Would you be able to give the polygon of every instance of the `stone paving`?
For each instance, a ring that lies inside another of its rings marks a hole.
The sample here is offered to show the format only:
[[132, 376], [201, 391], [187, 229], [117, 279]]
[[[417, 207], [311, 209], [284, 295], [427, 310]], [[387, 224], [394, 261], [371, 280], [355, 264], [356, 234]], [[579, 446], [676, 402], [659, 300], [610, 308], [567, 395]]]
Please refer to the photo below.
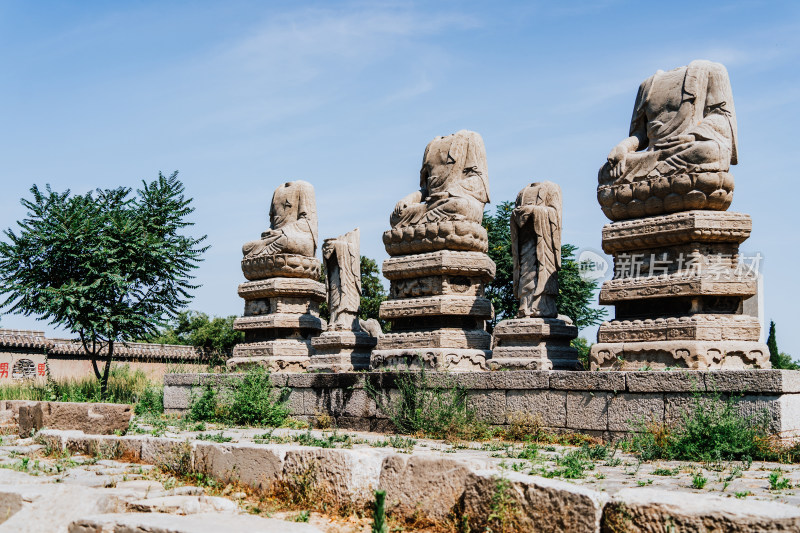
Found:
[[104, 459], [76, 454], [45, 455], [45, 446], [36, 443], [31, 439], [5, 435], [0, 450], [0, 532], [30, 532], [101, 533], [121, 531], [187, 533], [216, 533], [220, 531], [258, 533], [311, 533], [322, 531], [313, 525], [257, 516], [248, 513], [244, 501], [246, 494], [209, 495], [207, 488], [176, 483], [175, 477], [163, 476], [154, 465]]
[[[496, 441], [448, 444], [441, 441], [363, 432], [335, 430], [297, 430], [280, 428], [266, 432], [262, 429], [225, 428], [208, 425], [204, 431], [183, 431], [173, 425], [162, 436], [205, 440], [210, 439], [234, 443], [266, 443], [323, 444], [327, 447], [358, 449], [385, 448], [402, 453], [465, 460], [482, 469], [496, 469], [501, 476], [503, 472], [516, 472], [554, 478], [611, 494], [627, 488], [648, 487], [692, 493], [713, 494], [728, 498], [782, 502], [800, 507], [800, 465], [760, 462], [723, 462], [708, 464], [674, 461], [640, 462], [635, 456], [620, 451], [612, 446], [589, 446], [594, 458], [582, 458], [577, 467], [580, 447], [541, 444], [533, 445]], [[770, 475], [774, 480], [771, 486]]]
[[[224, 522], [226, 531], [368, 532], [370, 521], [368, 516], [342, 518], [313, 512], [304, 516], [300, 507], [267, 506], [257, 492], [241, 485], [207, 479], [196, 486], [143, 462], [66, 453], [49, 445], [48, 437], [80, 438], [81, 432], [43, 431], [37, 440], [3, 435], [0, 451], [0, 531], [62, 531], [70, 533], [125, 531], [127, 526], [141, 532], [162, 531], [168, 522], [175, 532], [216, 531], [211, 525]], [[173, 426], [150, 426], [141, 422], [133, 425], [128, 439], [139, 437], [159, 442], [189, 442], [228, 450], [268, 443], [271, 450], [337, 448], [365, 456], [377, 455], [385, 461], [394, 456], [424, 459], [432, 466], [438, 460], [456, 460], [490, 479], [507, 479], [513, 482], [535, 478], [540, 487], [562, 487], [567, 483], [575, 487], [575, 494], [605, 494], [612, 502], [623, 494], [626, 500], [645, 499], [662, 491], [687, 500], [681, 506], [704, 500], [697, 495], [720, 497], [749, 512], [769, 516], [785, 513], [800, 516], [800, 467], [763, 462], [706, 464], [675, 462], [640, 463], [632, 456], [606, 446], [572, 447], [498, 442], [448, 444], [438, 441], [372, 433], [331, 430], [224, 428], [208, 424]], [[770, 509], [771, 503], [789, 504]], [[112, 439], [116, 437], [88, 436], [97, 439]], [[478, 499], [489, 500], [485, 493]], [[294, 522], [299, 518], [310, 523]]]

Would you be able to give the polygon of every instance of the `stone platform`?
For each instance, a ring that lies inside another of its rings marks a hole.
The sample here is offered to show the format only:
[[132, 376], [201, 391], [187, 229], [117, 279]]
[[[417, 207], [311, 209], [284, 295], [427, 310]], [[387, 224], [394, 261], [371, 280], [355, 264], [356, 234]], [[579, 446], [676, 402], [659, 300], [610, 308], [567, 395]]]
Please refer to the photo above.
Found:
[[[717, 393], [723, 398], [732, 396], [742, 412], [748, 414], [767, 413], [774, 433], [789, 438], [800, 436], [800, 371], [746, 369], [719, 371], [614, 371], [592, 372], [558, 371], [506, 371], [471, 373], [427, 372], [429, 382], [447, 386], [457, 384], [464, 388], [479, 418], [494, 426], [508, 426], [521, 415], [529, 415], [553, 430], [585, 433], [608, 439], [619, 437], [637, 429], [639, 420], [677, 422], [691, 403], [695, 392], [704, 396]], [[276, 385], [289, 388], [289, 406], [293, 417], [312, 422], [320, 413], [330, 416], [338, 427], [367, 431], [389, 431], [391, 427], [386, 415], [380, 411], [363, 386], [366, 380], [378, 389], [394, 394], [395, 372], [347, 372], [332, 374], [312, 374], [275, 373], [270, 377]], [[220, 374], [169, 374], [165, 376], [164, 403], [166, 412], [183, 413], [188, 409], [191, 395], [200, 393], [202, 384], [222, 378]]]
[[[238, 290], [239, 296], [245, 300], [244, 316], [237, 318], [234, 323], [234, 329], [245, 332], [245, 342], [236, 345], [233, 351], [233, 357], [227, 361], [227, 366], [233, 370], [256, 364], [264, 365], [274, 371], [302, 371], [307, 370], [312, 352], [311, 339], [325, 329], [327, 323], [319, 317], [319, 305], [326, 298], [325, 286], [317, 280], [319, 276], [320, 263], [317, 259], [287, 254], [271, 257], [267, 261], [261, 258], [243, 260], [243, 271], [250, 281], [241, 284]], [[251, 279], [263, 275], [280, 276], [264, 279]]]
[[757, 276], [739, 263], [739, 245], [750, 236], [752, 225], [750, 217], [741, 213], [695, 210], [666, 215], [613, 222], [603, 227], [603, 251], [614, 256], [614, 279], [604, 282], [599, 297], [600, 304], [615, 306], [615, 319], [602, 323], [598, 329], [598, 343], [592, 346], [590, 358], [592, 369], [634, 370], [645, 366], [655, 369], [678, 367], [700, 370], [720, 368], [770, 368], [767, 346], [759, 342], [760, 325], [757, 318], [745, 314], [743, 302], [757, 293]]
[[381, 303], [380, 317], [392, 322], [391, 332], [380, 336], [371, 357], [371, 368], [425, 368], [437, 370], [468, 371], [487, 370], [486, 361], [491, 355], [491, 335], [485, 330], [485, 321], [493, 315], [491, 300], [484, 297], [484, 288], [495, 276], [495, 265], [485, 252], [471, 251], [438, 250], [431, 252], [394, 257], [383, 262], [383, 274], [391, 283], [389, 299]]
[[578, 329], [567, 316], [560, 316], [556, 318], [540, 318], [530, 317], [504, 320], [497, 324], [493, 332], [494, 342], [492, 357], [487, 363], [491, 370], [576, 370], [580, 367], [577, 350], [570, 345], [570, 341], [578, 336]]

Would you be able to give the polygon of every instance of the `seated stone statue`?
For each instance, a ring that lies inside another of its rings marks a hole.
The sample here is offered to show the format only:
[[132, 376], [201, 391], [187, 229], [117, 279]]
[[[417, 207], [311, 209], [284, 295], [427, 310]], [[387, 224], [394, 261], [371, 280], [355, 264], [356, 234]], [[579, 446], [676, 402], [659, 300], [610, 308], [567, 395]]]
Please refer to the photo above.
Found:
[[314, 188], [310, 183], [299, 180], [285, 183], [276, 189], [273, 195], [270, 211], [270, 229], [262, 233], [260, 240], [248, 242], [243, 247], [243, 253], [246, 258], [284, 254], [294, 254], [309, 257], [315, 257], [317, 241], [317, 218]]
[[489, 202], [488, 174], [484, 144], [480, 135], [472, 131], [462, 130], [454, 134], [436, 138], [427, 145], [420, 174], [420, 190], [408, 195], [397, 203], [390, 217], [391, 227], [396, 228], [445, 221], [470, 221], [481, 224], [484, 204]]
[[512, 212], [510, 229], [512, 247], [514, 292], [519, 301], [518, 317], [557, 317], [558, 273], [561, 267], [561, 228], [562, 198], [560, 186], [552, 182], [546, 181], [531, 184], [521, 191], [516, 200], [516, 207]]
[[737, 135], [736, 118], [728, 73], [722, 64], [697, 59], [686, 66], [665, 72], [660, 70], [640, 85], [630, 126], [630, 136], [613, 148], [599, 174], [600, 185], [627, 183], [650, 178], [667, 177], [679, 174], [691, 174], [711, 172], [728, 172], [730, 164], [737, 164]]

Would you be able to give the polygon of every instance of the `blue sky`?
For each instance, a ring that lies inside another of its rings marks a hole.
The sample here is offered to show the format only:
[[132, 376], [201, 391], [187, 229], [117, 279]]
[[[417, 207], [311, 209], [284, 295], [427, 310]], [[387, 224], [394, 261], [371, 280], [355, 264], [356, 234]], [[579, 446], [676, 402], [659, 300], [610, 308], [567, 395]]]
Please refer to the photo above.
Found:
[[[431, 138], [467, 128], [482, 134], [487, 148], [492, 202], [512, 200], [526, 183], [547, 179], [560, 183], [564, 196], [564, 241], [598, 251], [604, 218], [595, 199], [596, 173], [611, 148], [625, 136], [638, 84], [658, 69], [670, 69], [700, 58], [723, 62], [731, 75], [738, 118], [740, 164], [733, 168], [737, 186], [731, 210], [752, 215], [753, 235], [742, 247], [743, 252], [762, 253], [766, 317], [777, 322], [780, 348], [800, 359], [800, 336], [794, 331], [800, 284], [796, 270], [800, 260], [797, 213], [797, 132], [800, 115], [800, 2], [387, 2], [18, 2], [0, 1], [0, 180], [0, 228], [10, 227], [25, 214], [18, 201], [34, 183], [82, 193], [97, 187], [131, 186], [177, 169], [195, 202], [195, 233], [208, 235], [211, 248], [197, 274], [201, 286], [191, 307], [216, 315], [240, 314], [243, 307], [235, 288], [243, 280], [239, 266], [241, 244], [258, 236], [267, 226], [267, 209], [273, 189], [286, 180], [305, 179], [316, 187], [321, 237], [335, 236], [360, 226], [363, 254], [381, 260], [387, 258], [380, 240], [395, 202], [416, 188], [423, 149]], [[3, 327], [55, 330], [26, 317], [2, 316]]]

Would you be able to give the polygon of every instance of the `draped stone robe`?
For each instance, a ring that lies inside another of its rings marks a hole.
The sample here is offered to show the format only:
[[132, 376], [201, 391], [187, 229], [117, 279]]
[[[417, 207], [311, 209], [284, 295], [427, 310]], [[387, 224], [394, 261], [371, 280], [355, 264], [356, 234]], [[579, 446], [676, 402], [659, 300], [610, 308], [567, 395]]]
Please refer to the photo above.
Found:
[[420, 191], [407, 197], [408, 205], [398, 213], [393, 213], [390, 220], [392, 227], [398, 227], [450, 220], [470, 220], [480, 224], [482, 217], [484, 204], [489, 202], [488, 170], [484, 144], [480, 135], [473, 131], [462, 130], [454, 134], [436, 138], [427, 145], [420, 174]]
[[558, 294], [558, 271], [561, 267], [561, 220], [562, 204], [560, 187], [554, 183], [545, 181], [531, 184], [519, 193], [511, 218], [511, 233], [515, 297], [519, 299], [519, 317], [557, 317], [556, 301]]
[[243, 246], [243, 254], [247, 257], [265, 255], [288, 254], [294, 254], [312, 257], [316, 254], [318, 225], [314, 190], [311, 184], [301, 180], [285, 183], [276, 189], [273, 195], [270, 210], [270, 230], [263, 232], [260, 240], [249, 242]]
[[360, 305], [361, 288], [360, 265], [360, 230], [356, 229], [339, 237], [327, 239], [323, 243], [322, 250], [326, 271], [326, 278], [330, 316], [328, 330], [338, 330], [361, 331], [357, 315]]
[[599, 173], [599, 183], [627, 182], [679, 173], [726, 172], [738, 162], [737, 131], [736, 116], [729, 77], [724, 65], [703, 60], [697, 60], [684, 67], [665, 72], [660, 70], [642, 83], [637, 95], [630, 127], [630, 142], [635, 143], [634, 150], [626, 156], [626, 167], [623, 174], [615, 180], [608, 175], [612, 167], [607, 163]]

